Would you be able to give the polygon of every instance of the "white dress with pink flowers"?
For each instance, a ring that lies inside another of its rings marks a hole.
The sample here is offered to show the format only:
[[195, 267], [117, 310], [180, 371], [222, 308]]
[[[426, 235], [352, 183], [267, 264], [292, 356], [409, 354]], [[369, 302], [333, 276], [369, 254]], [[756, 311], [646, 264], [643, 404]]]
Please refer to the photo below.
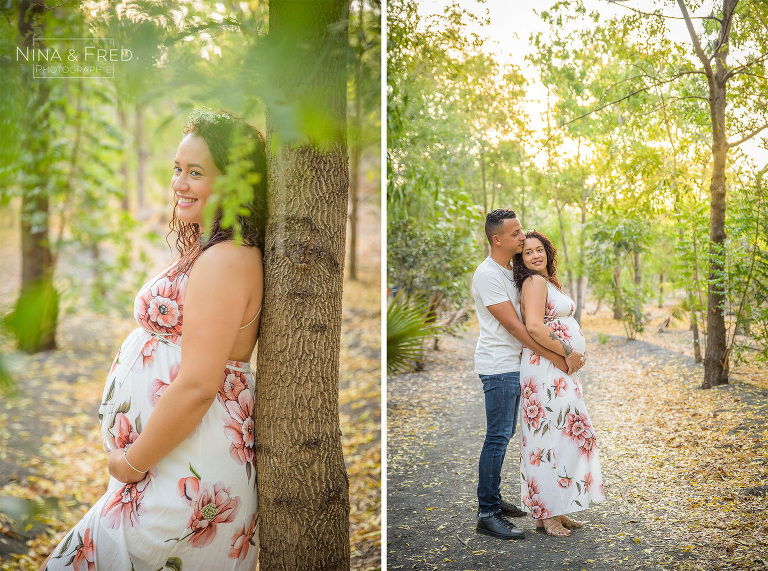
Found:
[[[134, 484], [124, 484], [111, 477], [107, 491], [57, 547], [46, 569], [152, 571], [167, 569], [185, 570], [254, 570], [258, 552], [257, 503], [254, 449], [254, 375], [248, 363], [228, 361], [217, 397], [194, 432], [147, 473], [144, 479]], [[139, 436], [160, 397], [177, 375], [181, 358], [180, 346], [187, 275], [168, 278], [172, 266], [143, 286], [135, 300], [134, 315], [140, 326], [129, 335], [120, 348], [108, 377], [99, 414], [105, 451], [128, 447]]]
[[[524, 505], [534, 519], [542, 519], [586, 509], [591, 503], [604, 500], [601, 471], [595, 432], [582, 397], [582, 386], [578, 374], [569, 376], [558, 369], [548, 360], [524, 347], [520, 372], [522, 397], [521, 414], [522, 419], [520, 471], [521, 475], [521, 493]], [[575, 304], [568, 296], [549, 282], [545, 322], [555, 333], [577, 351], [584, 353], [586, 348], [585, 340], [574, 314]]]

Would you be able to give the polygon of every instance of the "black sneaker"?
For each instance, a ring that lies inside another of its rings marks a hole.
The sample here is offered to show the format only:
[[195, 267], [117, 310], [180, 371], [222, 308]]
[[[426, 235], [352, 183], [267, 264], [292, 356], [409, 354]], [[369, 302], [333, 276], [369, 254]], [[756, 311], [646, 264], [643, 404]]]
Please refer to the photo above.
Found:
[[514, 524], [505, 519], [499, 512], [491, 516], [483, 518], [478, 518], [477, 522], [476, 531], [478, 533], [505, 540], [510, 540], [523, 539], [525, 536], [524, 532], [516, 528]]
[[505, 501], [503, 498], [500, 498], [500, 508], [505, 516], [514, 517], [521, 517], [526, 515], [526, 512], [510, 502]]

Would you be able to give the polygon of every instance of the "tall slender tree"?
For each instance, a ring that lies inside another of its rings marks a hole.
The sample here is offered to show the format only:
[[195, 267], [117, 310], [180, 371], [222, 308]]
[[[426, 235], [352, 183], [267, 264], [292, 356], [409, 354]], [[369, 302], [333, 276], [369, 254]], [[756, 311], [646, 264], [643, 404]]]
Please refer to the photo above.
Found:
[[[755, 136], [768, 127], [768, 121], [757, 126], [737, 140], [728, 142], [727, 118], [727, 99], [729, 87], [733, 79], [751, 67], [768, 59], [768, 51], [763, 52], [742, 65], [735, 68], [728, 64], [733, 27], [737, 18], [737, 6], [740, 0], [723, 0], [719, 14], [713, 17], [717, 24], [717, 33], [710, 56], [705, 52], [693, 24], [684, 0], [677, 1], [707, 82], [712, 140], [712, 155], [713, 163], [710, 184], [710, 253], [707, 323], [707, 344], [704, 358], [705, 372], [703, 387], [707, 388], [728, 382], [729, 368], [729, 356], [724, 310], [726, 295], [723, 280], [725, 268], [725, 252], [726, 176], [728, 151]], [[748, 26], [742, 13], [740, 25]], [[768, 47], [764, 44], [760, 48]]]
[[[269, 57], [281, 73], [273, 73], [274, 86], [282, 95], [277, 105], [267, 109], [267, 130], [269, 150], [269, 219], [266, 238], [264, 311], [258, 355], [256, 430], [262, 570], [269, 571], [281, 569], [349, 569], [348, 479], [342, 455], [338, 411], [339, 350], [348, 186], [346, 128], [347, 1], [341, 0], [271, 0], [270, 5]], [[292, 109], [300, 132], [292, 136], [279, 116], [285, 117], [285, 107]]]
[[[26, 124], [23, 133], [23, 146], [28, 164], [22, 168], [21, 185], [21, 224], [22, 274], [21, 292], [10, 320], [17, 339], [19, 349], [30, 352], [53, 349], [57, 346], [55, 337], [58, 314], [58, 295], [53, 284], [53, 258], [50, 241], [50, 194], [48, 177], [53, 166], [50, 159], [51, 134], [48, 126], [50, 109], [49, 102], [51, 87], [45, 80], [33, 80], [30, 68], [23, 73], [26, 93], [35, 93], [33, 102], [25, 114]], [[23, 0], [19, 6], [18, 26], [21, 46], [32, 51], [38, 47], [36, 40], [43, 36], [45, 8], [30, 0]]]

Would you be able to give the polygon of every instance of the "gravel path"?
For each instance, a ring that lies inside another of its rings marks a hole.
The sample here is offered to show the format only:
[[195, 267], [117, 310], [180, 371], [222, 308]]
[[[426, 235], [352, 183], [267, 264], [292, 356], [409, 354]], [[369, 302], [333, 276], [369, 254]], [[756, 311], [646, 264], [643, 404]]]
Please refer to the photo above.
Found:
[[[609, 438], [601, 438], [601, 426], [612, 424], [611, 411], [628, 404], [604, 382], [600, 373], [618, 359], [627, 360], [626, 343], [607, 344], [592, 352], [582, 375], [586, 402], [600, 441], [606, 500], [577, 515], [586, 525], [567, 538], [553, 538], [535, 530], [532, 520], [526, 517], [514, 521], [527, 535], [522, 541], [502, 541], [475, 533], [477, 464], [485, 432], [484, 404], [480, 381], [473, 372], [472, 361], [476, 336], [470, 332], [463, 337], [441, 339], [442, 351], [430, 352], [425, 371], [388, 378], [388, 520], [387, 569], [502, 570], [654, 570], [667, 568], [689, 556], [672, 525], [665, 524], [663, 511], [655, 510], [653, 498], [636, 497], [632, 483], [637, 475], [625, 473], [620, 457], [625, 452], [613, 447], [622, 437], [611, 429]], [[502, 495], [520, 505], [518, 477], [519, 435], [517, 431], [507, 452], [502, 479]], [[631, 343], [631, 351], [678, 360], [695, 375], [697, 366], [688, 358], [640, 341]], [[588, 347], [598, 346], [597, 335], [586, 332]], [[631, 449], [632, 442], [621, 443]]]

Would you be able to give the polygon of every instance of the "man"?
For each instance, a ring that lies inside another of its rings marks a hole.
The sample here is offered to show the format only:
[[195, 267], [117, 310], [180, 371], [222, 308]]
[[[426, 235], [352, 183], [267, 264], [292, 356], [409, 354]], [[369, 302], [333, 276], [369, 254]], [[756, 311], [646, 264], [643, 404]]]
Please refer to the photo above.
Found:
[[525, 235], [514, 211], [497, 208], [486, 216], [485, 232], [490, 245], [490, 256], [479, 265], [474, 274], [472, 288], [480, 329], [480, 333], [474, 358], [475, 370], [484, 386], [487, 431], [479, 463], [479, 481], [477, 491], [479, 507], [476, 532], [505, 540], [524, 538], [524, 533], [503, 517], [502, 513], [515, 517], [522, 517], [526, 513], [512, 503], [502, 500], [500, 494], [501, 471], [508, 443], [515, 431], [521, 393], [519, 376], [522, 345], [527, 346], [570, 375], [583, 365], [583, 355], [574, 352], [566, 359], [541, 346], [530, 337], [521, 319], [519, 294], [514, 286], [511, 265], [512, 257], [523, 250]]

